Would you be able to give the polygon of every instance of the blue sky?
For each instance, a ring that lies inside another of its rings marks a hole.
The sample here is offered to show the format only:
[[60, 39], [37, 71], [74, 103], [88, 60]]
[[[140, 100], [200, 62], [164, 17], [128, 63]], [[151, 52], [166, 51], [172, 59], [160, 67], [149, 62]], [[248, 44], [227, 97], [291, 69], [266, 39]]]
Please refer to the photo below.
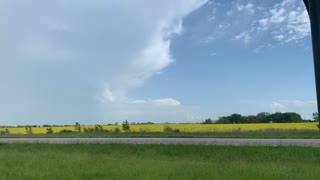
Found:
[[316, 101], [309, 20], [301, 0], [235, 0], [231, 1], [213, 0], [177, 0], [151, 1], [147, 0], [131, 1], [90, 1], [85, 0], [57, 1], [53, 2], [37, 0], [24, 2], [16, 0], [0, 1], [0, 40], [0, 78], [1, 82], [0, 87], [0, 123], [8, 125], [25, 124], [72, 124], [77, 121], [83, 124], [103, 124], [121, 122], [126, 119], [137, 122], [199, 122], [207, 118], [216, 119], [220, 116], [238, 113], [245, 115], [256, 114], [260, 112], [283, 112], [292, 111], [300, 113], [304, 118], [311, 118], [312, 112], [316, 112]]

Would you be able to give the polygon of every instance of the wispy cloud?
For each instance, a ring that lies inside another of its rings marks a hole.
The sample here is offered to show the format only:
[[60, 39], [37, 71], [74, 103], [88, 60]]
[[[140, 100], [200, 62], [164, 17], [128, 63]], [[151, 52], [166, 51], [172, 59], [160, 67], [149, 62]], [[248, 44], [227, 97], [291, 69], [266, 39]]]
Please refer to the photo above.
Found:
[[253, 4], [252, 3], [242, 4], [238, 1], [236, 1], [232, 3], [232, 7], [229, 11], [228, 10], [226, 14], [229, 16], [236, 15], [238, 13], [243, 13], [247, 14], [252, 15], [255, 13], [255, 8]]
[[149, 104], [153, 105], [166, 106], [180, 106], [181, 104], [180, 102], [172, 98], [162, 98], [162, 99], [146, 100], [135, 100], [131, 102], [134, 104]]

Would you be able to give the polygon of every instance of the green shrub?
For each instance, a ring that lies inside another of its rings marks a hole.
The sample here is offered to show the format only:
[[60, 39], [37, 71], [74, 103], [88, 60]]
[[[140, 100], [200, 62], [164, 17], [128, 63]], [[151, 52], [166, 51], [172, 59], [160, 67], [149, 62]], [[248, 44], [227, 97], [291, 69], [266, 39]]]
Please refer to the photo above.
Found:
[[64, 129], [59, 132], [60, 133], [74, 133], [74, 131], [66, 129]]
[[49, 128], [47, 128], [47, 132], [45, 133], [49, 134], [53, 134], [53, 131], [51, 127]]
[[122, 127], [123, 131], [127, 132], [130, 131], [130, 125], [128, 121], [126, 120], [122, 123]]
[[116, 133], [120, 133], [120, 129], [119, 128], [115, 128], [114, 132]]
[[178, 129], [174, 129], [167, 125], [164, 127], [164, 132], [169, 133], [178, 133], [181, 131]]
[[26, 130], [27, 135], [28, 134], [32, 134], [33, 132], [32, 131], [32, 127], [27, 127], [25, 128]]

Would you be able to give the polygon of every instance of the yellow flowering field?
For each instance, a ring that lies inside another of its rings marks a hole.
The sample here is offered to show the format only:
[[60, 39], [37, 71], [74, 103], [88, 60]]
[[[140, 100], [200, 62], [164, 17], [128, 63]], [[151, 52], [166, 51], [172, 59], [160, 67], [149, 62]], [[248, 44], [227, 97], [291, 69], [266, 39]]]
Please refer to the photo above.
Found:
[[[130, 130], [133, 132], [163, 132], [166, 127], [169, 127], [173, 129], [179, 129], [180, 132], [219, 132], [242, 131], [252, 131], [273, 129], [280, 130], [318, 130], [317, 123], [262, 123], [260, 124], [158, 124], [136, 125], [130, 125]], [[0, 128], [0, 130], [8, 129], [11, 134], [26, 134], [26, 129], [21, 127], [17, 128]], [[47, 127], [32, 127], [32, 134], [43, 134], [47, 132]], [[66, 126], [64, 127], [51, 127], [54, 133], [60, 132], [62, 130], [70, 130], [74, 131], [76, 129], [72, 126]], [[105, 125], [102, 129], [113, 131], [118, 127], [122, 133], [122, 125]], [[82, 130], [89, 127], [93, 128], [95, 126], [81, 126]]]

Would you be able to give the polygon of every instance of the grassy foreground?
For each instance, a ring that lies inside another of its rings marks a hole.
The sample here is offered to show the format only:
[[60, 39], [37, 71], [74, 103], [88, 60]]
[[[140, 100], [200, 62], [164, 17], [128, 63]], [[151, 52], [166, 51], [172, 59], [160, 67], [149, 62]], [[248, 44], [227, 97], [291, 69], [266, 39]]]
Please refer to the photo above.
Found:
[[138, 145], [116, 144], [70, 144], [66, 145], [50, 144], [0, 144], [0, 179], [7, 179], [104, 179], [216, 179], [320, 179], [320, 149], [309, 147], [259, 147], [237, 146], [216, 146], [194, 145]]

